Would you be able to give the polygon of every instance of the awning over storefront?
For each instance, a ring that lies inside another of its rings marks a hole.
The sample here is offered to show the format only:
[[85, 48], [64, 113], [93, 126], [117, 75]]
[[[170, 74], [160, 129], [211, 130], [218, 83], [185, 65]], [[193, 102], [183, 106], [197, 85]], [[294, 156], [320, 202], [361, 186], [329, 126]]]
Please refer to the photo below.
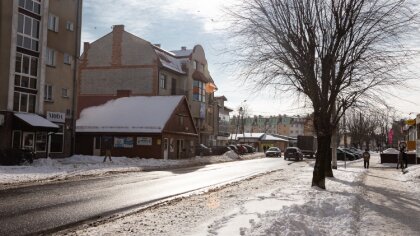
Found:
[[25, 123], [35, 128], [57, 129], [60, 127], [59, 126], [40, 116], [36, 114], [32, 113], [14, 113], [15, 116]]

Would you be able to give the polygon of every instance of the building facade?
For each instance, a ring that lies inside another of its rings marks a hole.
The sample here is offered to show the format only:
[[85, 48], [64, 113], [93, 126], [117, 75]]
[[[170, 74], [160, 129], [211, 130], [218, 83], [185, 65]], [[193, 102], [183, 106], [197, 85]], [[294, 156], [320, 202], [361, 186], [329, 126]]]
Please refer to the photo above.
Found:
[[78, 112], [88, 107], [102, 104], [109, 100], [124, 96], [147, 96], [180, 95], [186, 96], [199, 137], [199, 142], [210, 146], [216, 141], [214, 119], [216, 115], [217, 105], [214, 101], [214, 91], [217, 89], [209, 72], [204, 50], [202, 46], [196, 45], [192, 50], [182, 46], [180, 50], [168, 51], [161, 48], [159, 44], [153, 44], [125, 31], [123, 25], [115, 25], [110, 33], [91, 43], [85, 43], [83, 53], [81, 57], [78, 79]]
[[21, 148], [30, 149], [36, 152], [39, 157], [48, 154], [52, 157], [63, 157], [71, 155], [74, 149], [74, 136], [75, 84], [77, 72], [76, 63], [80, 49], [80, 43], [82, 0], [53, 1], [49, 0], [13, 0], [0, 2], [0, 16], [1, 20], [0, 33], [1, 60], [0, 69], [0, 114], [3, 121], [0, 127], [0, 149]]

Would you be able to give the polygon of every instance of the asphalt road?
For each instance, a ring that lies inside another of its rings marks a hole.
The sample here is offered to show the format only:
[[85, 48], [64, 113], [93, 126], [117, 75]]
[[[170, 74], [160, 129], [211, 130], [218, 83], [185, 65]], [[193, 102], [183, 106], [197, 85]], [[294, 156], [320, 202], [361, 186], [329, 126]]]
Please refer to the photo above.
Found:
[[209, 187], [249, 177], [261, 173], [286, 167], [288, 163], [279, 158], [265, 158], [260, 159], [236, 162], [222, 163], [198, 167], [183, 168], [167, 171], [142, 172], [116, 175], [83, 180], [62, 182], [4, 190], [0, 192], [0, 235], [20, 235], [33, 234], [67, 228], [84, 221], [96, 219], [129, 210], [136, 209], [167, 198], [194, 191], [203, 190]]

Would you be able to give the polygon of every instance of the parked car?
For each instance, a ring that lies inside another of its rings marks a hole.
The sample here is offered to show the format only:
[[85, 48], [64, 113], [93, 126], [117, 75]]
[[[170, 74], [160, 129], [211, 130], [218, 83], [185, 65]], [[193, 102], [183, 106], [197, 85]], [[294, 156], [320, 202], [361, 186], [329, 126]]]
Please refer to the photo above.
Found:
[[245, 144], [241, 145], [243, 146], [247, 149], [248, 153], [252, 153], [256, 152], [256, 149], [250, 145]]
[[280, 148], [276, 147], [271, 147], [265, 152], [265, 156], [268, 157], [281, 157], [281, 152]]
[[344, 160], [345, 157], [347, 159], [345, 160], [352, 161], [357, 159], [357, 158], [354, 154], [343, 149], [339, 148], [337, 148], [337, 160]]
[[248, 149], [243, 145], [241, 144], [237, 144], [236, 146], [238, 150], [239, 154], [242, 154], [240, 155], [248, 153]]
[[211, 148], [208, 147], [203, 144], [199, 144], [198, 147], [197, 145], [195, 151], [196, 155], [204, 156], [208, 156], [212, 154], [212, 152]]
[[299, 148], [295, 147], [287, 147], [284, 153], [284, 159], [287, 160], [294, 159], [296, 161], [303, 160], [303, 154], [302, 152]]
[[360, 159], [362, 156], [363, 155], [356, 150], [358, 149], [346, 148], [342, 148], [343, 150], [352, 154], [357, 158], [355, 159]]
[[239, 150], [238, 149], [235, 145], [231, 144], [231, 145], [226, 146], [231, 150], [238, 154], [239, 154]]

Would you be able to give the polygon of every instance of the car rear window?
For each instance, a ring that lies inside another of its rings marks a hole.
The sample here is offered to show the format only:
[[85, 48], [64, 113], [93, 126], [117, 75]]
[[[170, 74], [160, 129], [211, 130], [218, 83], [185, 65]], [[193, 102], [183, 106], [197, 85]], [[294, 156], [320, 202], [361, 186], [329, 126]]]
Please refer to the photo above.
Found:
[[297, 152], [296, 151], [296, 149], [287, 149], [286, 152], [293, 153]]

